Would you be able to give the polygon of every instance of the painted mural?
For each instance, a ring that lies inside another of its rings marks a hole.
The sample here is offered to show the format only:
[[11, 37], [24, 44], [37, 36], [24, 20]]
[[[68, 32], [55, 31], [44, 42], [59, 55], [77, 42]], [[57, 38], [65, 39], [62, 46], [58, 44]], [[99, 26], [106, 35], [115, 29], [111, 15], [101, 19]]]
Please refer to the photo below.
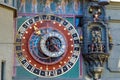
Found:
[[51, 14], [76, 14], [77, 15], [82, 13], [82, 7], [81, 9], [82, 5], [81, 3], [83, 2], [80, 0], [17, 0], [17, 4], [18, 12], [23, 13], [37, 13], [44, 14], [42, 13]]

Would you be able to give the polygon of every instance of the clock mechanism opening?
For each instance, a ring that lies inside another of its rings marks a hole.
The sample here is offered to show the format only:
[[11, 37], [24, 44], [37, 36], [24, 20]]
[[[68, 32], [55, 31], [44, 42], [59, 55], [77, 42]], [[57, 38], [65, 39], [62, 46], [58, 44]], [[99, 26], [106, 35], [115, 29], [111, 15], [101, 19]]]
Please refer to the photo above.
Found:
[[46, 48], [51, 52], [59, 52], [59, 51], [62, 46], [62, 44], [59, 38], [52, 36], [54, 37], [50, 37], [47, 39], [45, 45], [46, 43]]

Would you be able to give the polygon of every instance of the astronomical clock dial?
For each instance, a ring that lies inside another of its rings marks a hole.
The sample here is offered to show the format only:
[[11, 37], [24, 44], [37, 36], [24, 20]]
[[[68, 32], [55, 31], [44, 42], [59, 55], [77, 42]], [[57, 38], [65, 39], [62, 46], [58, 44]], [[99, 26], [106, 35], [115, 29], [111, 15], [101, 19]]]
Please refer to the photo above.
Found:
[[64, 74], [72, 68], [76, 62], [78, 58], [80, 53], [79, 38], [79, 37], [75, 29], [72, 24], [71, 24], [66, 20], [60, 17], [52, 15], [38, 15], [40, 16], [36, 16], [27, 20], [22, 24], [18, 30], [18, 33], [16, 37], [16, 50], [17, 56], [22, 66], [30, 72], [38, 76], [47, 78], [54, 77]]

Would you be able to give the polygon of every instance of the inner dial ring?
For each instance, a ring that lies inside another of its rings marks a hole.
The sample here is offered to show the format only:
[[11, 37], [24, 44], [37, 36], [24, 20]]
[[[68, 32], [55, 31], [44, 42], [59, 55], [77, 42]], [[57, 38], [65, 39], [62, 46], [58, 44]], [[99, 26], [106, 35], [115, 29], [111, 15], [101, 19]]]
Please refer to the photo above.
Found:
[[50, 57], [58, 57], [65, 53], [66, 46], [65, 42], [66, 44], [64, 37], [58, 32], [55, 31], [51, 32], [47, 34], [45, 34], [42, 38], [44, 39], [41, 39], [40, 43], [40, 47], [44, 54]]

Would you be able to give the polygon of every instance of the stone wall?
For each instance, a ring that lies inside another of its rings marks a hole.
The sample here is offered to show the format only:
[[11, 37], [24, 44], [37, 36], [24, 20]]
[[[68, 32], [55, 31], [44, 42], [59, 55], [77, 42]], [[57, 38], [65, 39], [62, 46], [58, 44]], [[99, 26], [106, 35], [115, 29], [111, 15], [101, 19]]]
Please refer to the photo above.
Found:
[[111, 2], [110, 5], [109, 5], [105, 8], [107, 9], [106, 12], [107, 17], [108, 21], [108, 24], [110, 28], [111, 33], [113, 40], [113, 48], [111, 52], [110, 51], [110, 56], [108, 62], [105, 67], [104, 74], [103, 72], [104, 77], [103, 75], [103, 80], [119, 80], [120, 78], [119, 74], [120, 76], [120, 2], [116, 2], [115, 4], [115, 2]]
[[2, 70], [1, 65], [3, 61], [5, 63], [4, 68], [4, 74], [5, 80], [12, 80], [13, 70], [13, 66], [14, 60], [13, 62], [14, 58], [14, 31], [15, 33], [14, 28], [14, 13], [15, 9], [12, 9], [12, 8], [0, 3], [0, 79], [1, 77], [1, 72], [2, 74], [1, 70], [1, 68]]

